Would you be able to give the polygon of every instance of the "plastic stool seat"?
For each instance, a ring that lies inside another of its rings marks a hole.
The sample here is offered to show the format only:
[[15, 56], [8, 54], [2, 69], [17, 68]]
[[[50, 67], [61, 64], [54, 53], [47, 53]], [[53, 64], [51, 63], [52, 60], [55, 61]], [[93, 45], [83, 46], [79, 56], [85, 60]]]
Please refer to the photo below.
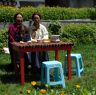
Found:
[[[84, 70], [84, 66], [81, 54], [71, 54], [71, 62], [72, 64], [72, 60], [75, 59], [76, 67], [75, 71], [76, 69], [76, 75], [79, 77], [81, 77], [81, 74]], [[67, 60], [67, 55], [66, 54], [65, 61], [65, 70], [66, 68], [66, 63], [67, 65], [66, 58]]]
[[[55, 61], [46, 61], [42, 62], [41, 73], [41, 83], [45, 83], [51, 85], [62, 85], [63, 87], [64, 88], [65, 88], [65, 84], [63, 72], [62, 66], [61, 62], [57, 61], [53, 60]], [[50, 76], [50, 69], [53, 69], [54, 71], [54, 77], [53, 75], [54, 81], [49, 80], [51, 79]], [[58, 70], [60, 70], [60, 75], [59, 77]], [[45, 72], [44, 73], [44, 71], [45, 71]]]

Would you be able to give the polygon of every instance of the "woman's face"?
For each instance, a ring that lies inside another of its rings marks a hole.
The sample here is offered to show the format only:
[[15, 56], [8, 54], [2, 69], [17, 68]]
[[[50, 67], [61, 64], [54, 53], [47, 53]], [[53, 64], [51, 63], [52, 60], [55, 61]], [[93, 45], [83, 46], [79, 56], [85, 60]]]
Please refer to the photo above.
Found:
[[34, 15], [33, 21], [35, 22], [33, 23], [39, 23], [40, 22], [40, 18], [39, 15]]
[[23, 20], [23, 18], [21, 14], [18, 14], [16, 17], [16, 22], [18, 25], [22, 24]]

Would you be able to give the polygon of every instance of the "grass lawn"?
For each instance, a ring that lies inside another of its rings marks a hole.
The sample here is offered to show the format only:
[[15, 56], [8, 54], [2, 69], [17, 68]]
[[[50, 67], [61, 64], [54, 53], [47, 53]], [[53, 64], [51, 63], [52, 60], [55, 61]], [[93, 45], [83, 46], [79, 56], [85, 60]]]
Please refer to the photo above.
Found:
[[[63, 89], [61, 86], [47, 87], [42, 87], [47, 91], [44, 95], [96, 95], [96, 45], [82, 45], [78, 46], [74, 46], [72, 50], [73, 53], [81, 53], [83, 58], [84, 66], [84, 72], [81, 76], [81, 78], [78, 78], [74, 73], [72, 76], [72, 80], [67, 80], [67, 76], [65, 76], [66, 88]], [[20, 75], [17, 76], [12, 72], [7, 71], [7, 64], [11, 63], [10, 62], [10, 56], [7, 54], [0, 53], [0, 95], [42, 95], [40, 92], [41, 87], [40, 85], [40, 81], [38, 81], [34, 80], [32, 75], [28, 73], [25, 77], [26, 81], [24, 86], [21, 86], [20, 81]], [[64, 52], [60, 51], [59, 55], [60, 59], [59, 59], [63, 64], [64, 62], [64, 57], [66, 53], [67, 52]], [[50, 60], [54, 59], [54, 52], [49, 52]], [[33, 80], [37, 82], [36, 86], [32, 86], [31, 83]]]

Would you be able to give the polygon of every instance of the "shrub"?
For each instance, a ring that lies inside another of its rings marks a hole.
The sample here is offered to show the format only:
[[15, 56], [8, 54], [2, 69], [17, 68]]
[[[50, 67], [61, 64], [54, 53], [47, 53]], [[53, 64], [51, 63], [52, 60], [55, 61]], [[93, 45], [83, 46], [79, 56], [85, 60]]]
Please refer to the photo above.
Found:
[[90, 17], [92, 20], [96, 19], [96, 7], [94, 8], [90, 8], [88, 9], [90, 16]]
[[[65, 42], [65, 41], [69, 42], [73, 42], [75, 44], [85, 44], [83, 45], [88, 44], [96, 44], [96, 24], [91, 24], [93, 23], [89, 24], [91, 23], [87, 24], [67, 24], [63, 26], [62, 25], [61, 28], [59, 31], [60, 39]], [[7, 42], [8, 44], [8, 33], [6, 28], [4, 28], [0, 30], [0, 48], [3, 48], [4, 46], [8, 46]], [[52, 22], [52, 25], [51, 29], [53, 29], [52, 27], [58, 27], [59, 27], [59, 28], [54, 28], [55, 30], [53, 31], [57, 31], [57, 30], [61, 27], [60, 26], [57, 25], [60, 24], [58, 21], [56, 22]]]
[[[15, 13], [20, 12], [24, 15], [24, 20], [29, 20], [32, 14], [32, 13], [37, 12], [38, 12], [42, 15], [44, 20], [57, 20], [72, 19], [81, 19], [90, 18], [91, 10], [93, 10], [92, 8], [88, 9], [90, 8], [71, 8], [57, 7], [24, 7], [20, 8], [5, 6], [0, 6], [0, 21], [7, 22], [5, 21], [10, 22], [14, 21], [13, 20], [13, 17]], [[95, 16], [96, 12], [93, 13]]]
[[51, 21], [48, 27], [49, 32], [50, 34], [54, 34], [59, 35], [60, 33], [61, 26], [59, 22], [60, 21]]
[[18, 8], [6, 6], [7, 7], [0, 6], [0, 22], [13, 22], [13, 17], [16, 12], [18, 12]]
[[0, 48], [2, 49], [4, 47], [8, 46], [7, 42], [8, 44], [8, 33], [6, 28], [4, 28], [0, 30]]
[[95, 44], [96, 42], [96, 24], [69, 24], [64, 26], [63, 26], [61, 30], [61, 37], [63, 41], [67, 41], [72, 42], [75, 44]]

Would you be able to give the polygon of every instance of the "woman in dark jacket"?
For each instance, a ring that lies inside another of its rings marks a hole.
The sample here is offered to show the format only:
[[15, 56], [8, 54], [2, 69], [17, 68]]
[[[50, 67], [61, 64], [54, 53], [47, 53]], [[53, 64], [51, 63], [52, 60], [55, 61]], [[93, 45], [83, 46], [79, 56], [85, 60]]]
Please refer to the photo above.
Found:
[[[9, 26], [8, 35], [8, 42], [10, 54], [11, 60], [11, 65], [13, 68], [13, 51], [11, 43], [14, 42], [21, 42], [19, 41], [25, 42], [30, 40], [30, 36], [28, 32], [28, 28], [23, 24], [23, 15], [20, 13], [16, 13], [14, 16], [14, 23], [13, 23]], [[17, 64], [18, 62], [17, 66], [19, 67], [19, 61], [20, 61], [19, 57], [19, 53], [17, 53], [16, 62]], [[29, 64], [31, 64], [30, 53], [27, 53], [29, 62]], [[30, 68], [30, 65], [29, 66]]]

